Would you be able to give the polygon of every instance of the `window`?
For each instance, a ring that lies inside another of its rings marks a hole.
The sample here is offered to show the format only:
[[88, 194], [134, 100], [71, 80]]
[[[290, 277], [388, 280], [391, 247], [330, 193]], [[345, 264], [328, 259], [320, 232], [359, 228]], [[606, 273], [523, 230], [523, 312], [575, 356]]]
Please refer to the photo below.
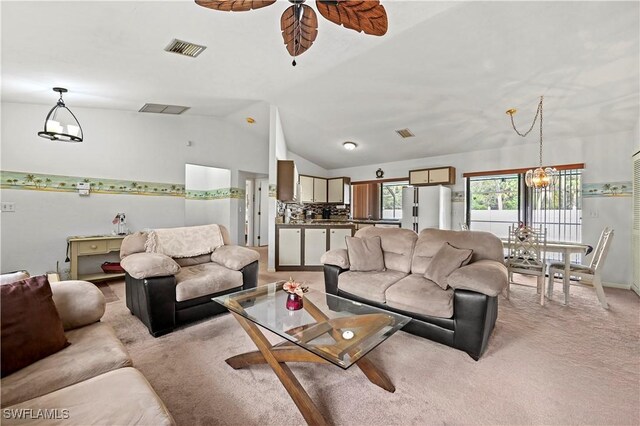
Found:
[[[582, 165], [559, 166], [559, 179], [555, 186], [539, 191], [532, 190], [524, 185], [524, 171], [520, 170], [514, 171], [510, 174], [503, 174], [499, 171], [489, 172], [494, 174], [472, 173], [467, 175], [467, 224], [471, 230], [489, 231], [502, 238], [508, 237], [508, 227], [512, 224], [521, 222], [537, 227], [541, 225], [547, 228], [547, 241], [560, 241], [581, 242], [582, 207], [581, 196], [581, 177]], [[570, 260], [578, 262], [580, 258], [576, 255]], [[554, 259], [555, 254], [548, 253], [547, 258]]]
[[408, 185], [408, 181], [402, 181], [400, 182], [396, 181], [394, 182], [383, 182], [381, 185], [382, 198], [381, 196], [381, 215], [382, 219], [402, 219], [402, 188]]

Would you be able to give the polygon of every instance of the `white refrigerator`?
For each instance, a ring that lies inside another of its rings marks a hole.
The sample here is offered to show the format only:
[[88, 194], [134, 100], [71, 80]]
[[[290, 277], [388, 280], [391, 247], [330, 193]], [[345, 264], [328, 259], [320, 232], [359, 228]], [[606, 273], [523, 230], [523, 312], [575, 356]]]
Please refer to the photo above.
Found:
[[441, 185], [429, 186], [418, 187], [408, 186], [403, 188], [402, 197], [402, 217], [401, 224], [402, 228], [413, 229], [416, 233], [426, 228], [451, 229], [451, 190]]

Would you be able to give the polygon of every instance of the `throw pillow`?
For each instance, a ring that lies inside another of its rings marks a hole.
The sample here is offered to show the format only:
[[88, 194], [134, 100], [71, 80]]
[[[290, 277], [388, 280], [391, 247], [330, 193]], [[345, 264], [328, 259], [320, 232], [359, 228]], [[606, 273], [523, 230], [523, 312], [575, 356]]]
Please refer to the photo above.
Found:
[[64, 333], [63, 324], [53, 301], [51, 289], [46, 276], [42, 275], [25, 279], [14, 283], [0, 286], [1, 307], [1, 377], [4, 377], [33, 363], [57, 352], [69, 345]]
[[351, 271], [359, 271], [363, 272], [378, 271], [385, 271], [384, 257], [381, 245], [381, 239], [378, 235], [373, 237], [360, 238], [358, 237], [345, 237]]
[[472, 256], [474, 250], [468, 249], [463, 249], [457, 248], [445, 242], [431, 260], [425, 272], [424, 277], [432, 281], [446, 291], [448, 285], [446, 279], [452, 272], [468, 263]]

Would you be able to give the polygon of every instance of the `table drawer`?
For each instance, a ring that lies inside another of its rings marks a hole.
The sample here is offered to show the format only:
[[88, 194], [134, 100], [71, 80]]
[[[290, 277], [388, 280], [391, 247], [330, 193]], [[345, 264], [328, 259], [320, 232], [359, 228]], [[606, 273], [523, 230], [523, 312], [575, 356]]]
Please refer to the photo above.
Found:
[[111, 240], [107, 240], [107, 249], [110, 251], [118, 251], [120, 248], [123, 240], [121, 239], [113, 239]]
[[101, 241], [83, 241], [77, 243], [78, 253], [80, 255], [84, 255], [98, 253], [107, 253], [107, 240]]

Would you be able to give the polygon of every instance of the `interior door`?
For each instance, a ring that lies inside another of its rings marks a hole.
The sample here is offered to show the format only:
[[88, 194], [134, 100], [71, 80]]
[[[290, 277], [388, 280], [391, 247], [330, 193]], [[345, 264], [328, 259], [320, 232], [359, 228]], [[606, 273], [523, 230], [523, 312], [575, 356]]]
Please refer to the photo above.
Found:
[[256, 179], [255, 183], [256, 201], [254, 207], [254, 221], [255, 225], [254, 230], [255, 237], [254, 244], [256, 246], [264, 246], [268, 245], [268, 212], [269, 200], [268, 187], [269, 183], [267, 178], [263, 179]]

